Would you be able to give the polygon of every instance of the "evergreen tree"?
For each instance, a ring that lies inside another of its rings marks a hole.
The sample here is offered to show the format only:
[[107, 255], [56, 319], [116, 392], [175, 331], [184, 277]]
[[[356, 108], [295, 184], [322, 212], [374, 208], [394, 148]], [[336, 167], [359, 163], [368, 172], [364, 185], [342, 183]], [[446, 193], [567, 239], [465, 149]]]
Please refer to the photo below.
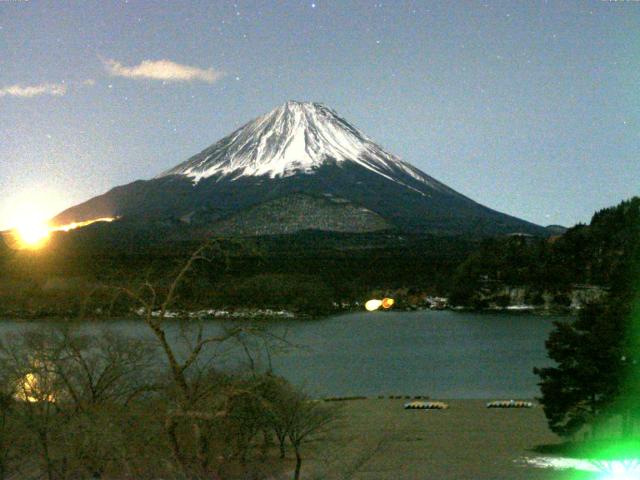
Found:
[[598, 423], [612, 415], [622, 415], [623, 421], [622, 435], [631, 436], [640, 417], [640, 237], [629, 234], [638, 231], [640, 224], [640, 201], [636, 198], [617, 207], [594, 215], [595, 220], [609, 219], [608, 226], [616, 225], [618, 229], [609, 229], [608, 238], [618, 238], [616, 256], [624, 261], [617, 261], [610, 277], [610, 295], [603, 303], [587, 305], [575, 320], [568, 322], [557, 322], [546, 343], [549, 357], [557, 363], [555, 367], [535, 368], [533, 372], [540, 376], [541, 400], [551, 430], [563, 436], [571, 436], [587, 425], [592, 425], [592, 431], [596, 431]]
[[587, 306], [575, 320], [568, 322], [557, 322], [546, 343], [549, 357], [557, 363], [555, 367], [535, 368], [533, 372], [540, 376], [541, 402], [551, 430], [561, 436], [572, 436], [586, 425], [596, 426], [598, 422], [611, 412], [620, 391], [623, 366], [623, 327], [620, 316], [615, 314], [609, 305], [593, 304]]

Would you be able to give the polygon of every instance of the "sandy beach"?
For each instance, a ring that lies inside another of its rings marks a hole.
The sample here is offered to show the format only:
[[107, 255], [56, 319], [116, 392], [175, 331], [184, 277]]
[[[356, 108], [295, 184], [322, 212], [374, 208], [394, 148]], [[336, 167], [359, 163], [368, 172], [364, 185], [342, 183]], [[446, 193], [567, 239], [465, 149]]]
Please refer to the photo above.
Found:
[[322, 442], [322, 447], [315, 446], [316, 453], [306, 466], [305, 478], [402, 479], [476, 480], [557, 479], [569, 478], [570, 473], [526, 466], [523, 459], [541, 456], [532, 450], [537, 445], [561, 442], [559, 438], [548, 430], [543, 411], [539, 405], [529, 409], [486, 409], [486, 400], [445, 400], [451, 408], [445, 410], [403, 410], [403, 404], [409, 400], [368, 399], [341, 402], [343, 419], [341, 431]]

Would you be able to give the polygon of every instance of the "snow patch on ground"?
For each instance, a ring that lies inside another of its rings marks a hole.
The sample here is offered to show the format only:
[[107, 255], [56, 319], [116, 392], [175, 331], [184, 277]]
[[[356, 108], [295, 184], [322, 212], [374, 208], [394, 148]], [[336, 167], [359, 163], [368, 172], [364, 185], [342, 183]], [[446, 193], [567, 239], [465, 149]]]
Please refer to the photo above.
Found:
[[[169, 310], [165, 312], [164, 317], [168, 319], [187, 318], [232, 318], [239, 319], [267, 317], [280, 318], [295, 318], [295, 314], [286, 310], [275, 310], [267, 308], [261, 309], [206, 309], [195, 311], [177, 311]], [[142, 306], [134, 311], [139, 316], [146, 316], [146, 311]], [[151, 317], [158, 318], [161, 314], [161, 310], [155, 310], [151, 312]]]
[[544, 457], [524, 457], [516, 461], [518, 463], [522, 463], [523, 465], [538, 468], [545, 468], [559, 470], [573, 469], [577, 470], [586, 471], [598, 472], [599, 470], [597, 466], [588, 460], [559, 457]]
[[566, 458], [566, 457], [541, 456], [539, 457], [524, 457], [515, 461], [525, 466], [539, 468], [558, 470], [567, 470], [571, 469], [575, 470], [600, 473], [611, 476], [605, 478], [611, 478], [640, 479], [640, 463], [638, 459], [603, 461], [593, 461], [585, 459]]

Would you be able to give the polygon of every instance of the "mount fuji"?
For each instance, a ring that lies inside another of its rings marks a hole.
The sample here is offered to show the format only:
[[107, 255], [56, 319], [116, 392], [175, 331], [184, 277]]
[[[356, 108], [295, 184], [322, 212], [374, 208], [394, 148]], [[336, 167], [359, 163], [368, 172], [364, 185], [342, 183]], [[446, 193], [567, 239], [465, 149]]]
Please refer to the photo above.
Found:
[[486, 235], [517, 233], [546, 235], [544, 228], [480, 205], [383, 149], [331, 109], [321, 104], [291, 101], [253, 120], [194, 156], [150, 180], [141, 180], [116, 188], [62, 212], [51, 223], [61, 225], [105, 217], [116, 217], [132, 222], [173, 222], [187, 224], [200, 230], [223, 235], [254, 235], [290, 233], [309, 229], [340, 232], [369, 232], [391, 229], [404, 232], [455, 235], [459, 234]]

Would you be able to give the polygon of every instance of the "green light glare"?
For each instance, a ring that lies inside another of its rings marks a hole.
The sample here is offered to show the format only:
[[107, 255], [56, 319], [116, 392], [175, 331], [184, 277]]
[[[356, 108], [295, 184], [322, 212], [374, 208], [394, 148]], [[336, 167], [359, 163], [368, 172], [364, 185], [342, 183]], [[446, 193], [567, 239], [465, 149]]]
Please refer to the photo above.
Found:
[[[614, 308], [620, 308], [619, 315], [625, 320], [623, 324], [627, 327], [620, 333], [624, 335], [621, 354], [621, 378], [619, 398], [612, 406], [611, 416], [619, 416], [621, 424], [620, 436], [603, 444], [599, 443], [594, 455], [589, 455], [590, 460], [602, 473], [598, 480], [640, 480], [640, 272], [638, 258], [639, 251], [631, 259], [627, 280], [631, 280], [627, 287], [620, 292], [612, 292], [613, 296], [619, 295], [619, 303], [614, 303]], [[625, 310], [624, 304], [628, 305]]]
[[594, 462], [600, 471], [605, 472], [605, 474], [599, 478], [611, 480], [619, 479], [620, 480], [629, 478], [629, 479], [633, 478], [637, 480], [640, 476], [640, 463], [636, 460], [616, 460], [610, 461]]
[[612, 328], [617, 328], [623, 340], [620, 345], [620, 374], [618, 398], [610, 405], [609, 411], [604, 414], [605, 420], [604, 424], [615, 425], [613, 429], [604, 428], [600, 435], [605, 435], [590, 440], [585, 443], [578, 442], [570, 453], [570, 457], [586, 459], [594, 466], [598, 473], [575, 469], [570, 476], [571, 480], [591, 479], [596, 480], [640, 480], [640, 261], [639, 251], [629, 259], [629, 269], [624, 283], [611, 290], [611, 306], [613, 315], [609, 315]]
[[608, 474], [602, 477], [600, 477], [600, 480], [638, 480], [638, 474], [630, 473], [632, 474], [624, 473], [615, 473], [611, 474]]

